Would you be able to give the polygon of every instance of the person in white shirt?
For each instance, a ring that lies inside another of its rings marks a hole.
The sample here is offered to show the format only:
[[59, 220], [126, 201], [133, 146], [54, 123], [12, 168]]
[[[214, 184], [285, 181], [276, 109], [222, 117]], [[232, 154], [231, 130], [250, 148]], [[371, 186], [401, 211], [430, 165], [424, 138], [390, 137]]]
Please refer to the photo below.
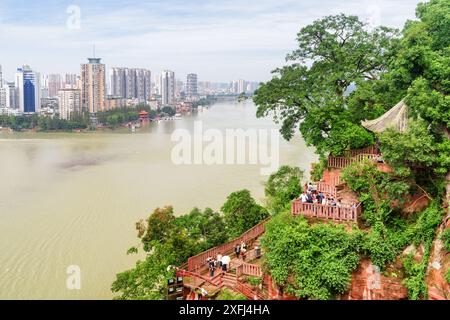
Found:
[[300, 195], [300, 199], [302, 203], [306, 203], [308, 198], [307, 197], [306, 193], [304, 192]]
[[222, 254], [219, 252], [217, 255], [216, 260], [220, 268], [222, 265]]
[[227, 272], [227, 269], [229, 265], [230, 261], [230, 257], [227, 255], [223, 256], [222, 257], [222, 269], [223, 273]]

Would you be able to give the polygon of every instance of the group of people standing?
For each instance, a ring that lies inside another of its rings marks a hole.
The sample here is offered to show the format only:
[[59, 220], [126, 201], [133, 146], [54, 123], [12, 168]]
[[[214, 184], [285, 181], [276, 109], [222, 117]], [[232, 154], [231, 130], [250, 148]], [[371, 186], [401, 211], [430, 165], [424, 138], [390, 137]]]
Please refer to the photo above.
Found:
[[343, 204], [340, 199], [334, 198], [331, 194], [318, 191], [316, 186], [310, 183], [306, 186], [306, 190], [301, 194], [299, 198], [302, 203], [311, 203], [331, 206], [340, 207], [356, 207], [356, 203], [350, 204]]
[[[215, 271], [217, 268], [221, 269], [223, 273], [226, 273], [227, 271], [230, 267], [230, 263], [231, 259], [228, 255], [223, 255], [220, 251], [215, 258], [211, 257], [208, 257], [206, 261], [208, 266], [209, 274], [211, 278], [214, 277]], [[247, 246], [245, 242], [242, 241], [240, 245], [238, 244], [235, 246], [234, 251], [236, 255], [236, 258], [242, 258], [243, 261], [245, 261], [246, 254], [247, 250]]]
[[207, 261], [210, 277], [214, 277], [214, 275], [216, 268], [217, 268], [221, 269], [224, 274], [228, 270], [230, 263], [231, 258], [227, 255], [223, 255], [219, 252], [216, 257], [216, 258], [209, 257], [208, 256]]
[[243, 240], [240, 245], [238, 243], [235, 247], [234, 251], [236, 255], [236, 258], [240, 258], [244, 261], [245, 261], [247, 249], [247, 246], [245, 242]]

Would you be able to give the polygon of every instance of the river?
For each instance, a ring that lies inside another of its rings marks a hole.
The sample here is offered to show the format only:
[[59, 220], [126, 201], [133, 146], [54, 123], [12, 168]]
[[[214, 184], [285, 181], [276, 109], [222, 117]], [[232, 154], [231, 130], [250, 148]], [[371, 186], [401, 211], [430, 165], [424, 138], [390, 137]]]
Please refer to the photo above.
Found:
[[[256, 119], [255, 114], [256, 109], [252, 102], [227, 102], [217, 103], [209, 108], [192, 115], [176, 120], [153, 123], [133, 134], [125, 131], [82, 133], [28, 133], [0, 134], [0, 299], [111, 299], [113, 295], [110, 290], [115, 274], [132, 267], [137, 259], [136, 255], [126, 256], [128, 247], [138, 244], [134, 223], [142, 218], [146, 218], [156, 207], [172, 204], [177, 214], [187, 213], [193, 207], [219, 209], [229, 193], [246, 187], [260, 203], [263, 199], [263, 182], [268, 178], [260, 173], [261, 165], [175, 165], [171, 159], [171, 151], [176, 143], [171, 140], [173, 130], [182, 128], [192, 132], [196, 121], [202, 121], [204, 129], [250, 128], [265, 129], [276, 128], [271, 119]], [[296, 135], [290, 142], [280, 140], [280, 163], [298, 166], [307, 171], [317, 158], [312, 149], [306, 147], [302, 139]], [[69, 290], [66, 285], [67, 268], [72, 265], [79, 266], [81, 271], [81, 290]]]

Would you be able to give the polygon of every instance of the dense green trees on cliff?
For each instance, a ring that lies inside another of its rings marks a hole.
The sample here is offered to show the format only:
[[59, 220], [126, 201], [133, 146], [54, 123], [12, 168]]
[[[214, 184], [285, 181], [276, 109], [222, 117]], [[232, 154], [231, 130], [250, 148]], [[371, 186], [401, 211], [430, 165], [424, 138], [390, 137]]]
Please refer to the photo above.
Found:
[[[384, 160], [391, 166], [393, 172], [380, 172], [373, 163], [357, 163], [344, 170], [343, 179], [360, 197], [364, 208], [362, 222], [366, 232], [360, 243], [361, 254], [370, 257], [373, 263], [383, 270], [398, 257], [404, 248], [410, 244], [423, 247], [422, 261], [417, 262], [410, 255], [404, 261], [405, 284], [412, 299], [427, 298], [425, 278], [432, 242], [444, 213], [441, 207], [445, 190], [445, 175], [450, 171], [450, 136], [449, 132], [450, 102], [448, 95], [450, 84], [450, 0], [432, 0], [417, 6], [417, 20], [407, 22], [401, 34], [385, 28], [378, 28], [371, 32], [355, 17], [341, 15], [323, 18], [302, 29], [298, 35], [299, 49], [287, 57], [289, 65], [274, 71], [274, 77], [257, 91], [254, 98], [260, 116], [272, 115], [283, 124], [281, 131], [286, 138], [292, 137], [297, 127], [308, 144], [315, 146], [320, 155], [337, 155], [348, 149], [361, 147], [379, 140]], [[406, 132], [401, 133], [391, 129], [376, 135], [361, 127], [361, 120], [376, 118], [403, 99], [408, 106], [410, 118]], [[268, 234], [269, 240], [264, 242], [268, 249], [268, 268], [276, 274], [282, 269], [285, 277], [296, 272], [270, 262], [281, 260], [283, 250], [289, 250], [291, 243], [283, 242], [282, 235], [278, 237]], [[420, 213], [406, 215], [401, 209], [411, 194], [421, 194], [430, 200], [431, 205]], [[293, 291], [298, 296], [320, 297], [304, 285], [303, 291]], [[312, 174], [317, 180], [324, 168], [322, 160]], [[348, 275], [349, 270], [336, 270], [335, 279]], [[357, 88], [350, 92], [346, 89], [353, 83]], [[294, 287], [298, 280], [294, 277], [289, 284]], [[310, 279], [314, 283], [322, 289], [324, 285]], [[285, 286], [285, 278], [276, 277]], [[339, 291], [335, 288], [327, 293]], [[296, 268], [294, 261], [290, 268]]]
[[255, 225], [269, 216], [267, 210], [255, 202], [255, 201], [251, 196], [249, 190], [241, 190], [236, 192], [231, 193], [222, 207], [221, 210], [224, 214], [224, 218], [227, 225], [229, 234], [231, 238], [237, 237]]
[[321, 223], [310, 226], [304, 217], [293, 217], [288, 211], [274, 217], [266, 226], [266, 231], [262, 238], [262, 244], [266, 251], [264, 256], [265, 266], [274, 280], [285, 292], [300, 298], [321, 299], [329, 299], [338, 294], [345, 293], [348, 289], [352, 271], [356, 269], [360, 260], [360, 255], [363, 233], [356, 229], [351, 232], [346, 231], [343, 225], [325, 224]]
[[302, 182], [304, 179], [304, 174], [301, 168], [284, 165], [279, 168], [279, 170], [271, 175], [265, 185], [266, 207], [272, 214], [276, 214], [290, 208], [290, 202], [299, 196], [303, 190]]
[[209, 208], [202, 210], [195, 208], [188, 214], [175, 216], [172, 206], [155, 209], [148, 219], [137, 222], [136, 227], [140, 241], [138, 246], [129, 249], [128, 253], [138, 253], [141, 246], [143, 251], [147, 254], [146, 258], [137, 262], [135, 267], [131, 269], [118, 274], [111, 288], [114, 293], [118, 293], [117, 299], [165, 299], [167, 278], [174, 276], [175, 269], [173, 267], [182, 265], [190, 257], [232, 239], [258, 223], [268, 215], [267, 211], [255, 202], [247, 189], [230, 194], [222, 208], [222, 213], [216, 212]]

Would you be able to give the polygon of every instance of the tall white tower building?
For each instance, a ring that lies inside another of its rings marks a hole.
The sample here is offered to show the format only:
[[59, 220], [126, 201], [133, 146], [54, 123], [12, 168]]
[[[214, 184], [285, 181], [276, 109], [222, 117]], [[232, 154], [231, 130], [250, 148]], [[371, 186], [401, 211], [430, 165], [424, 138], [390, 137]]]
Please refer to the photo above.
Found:
[[172, 71], [166, 70], [161, 73], [161, 87], [162, 105], [173, 105], [175, 98], [175, 73]]

